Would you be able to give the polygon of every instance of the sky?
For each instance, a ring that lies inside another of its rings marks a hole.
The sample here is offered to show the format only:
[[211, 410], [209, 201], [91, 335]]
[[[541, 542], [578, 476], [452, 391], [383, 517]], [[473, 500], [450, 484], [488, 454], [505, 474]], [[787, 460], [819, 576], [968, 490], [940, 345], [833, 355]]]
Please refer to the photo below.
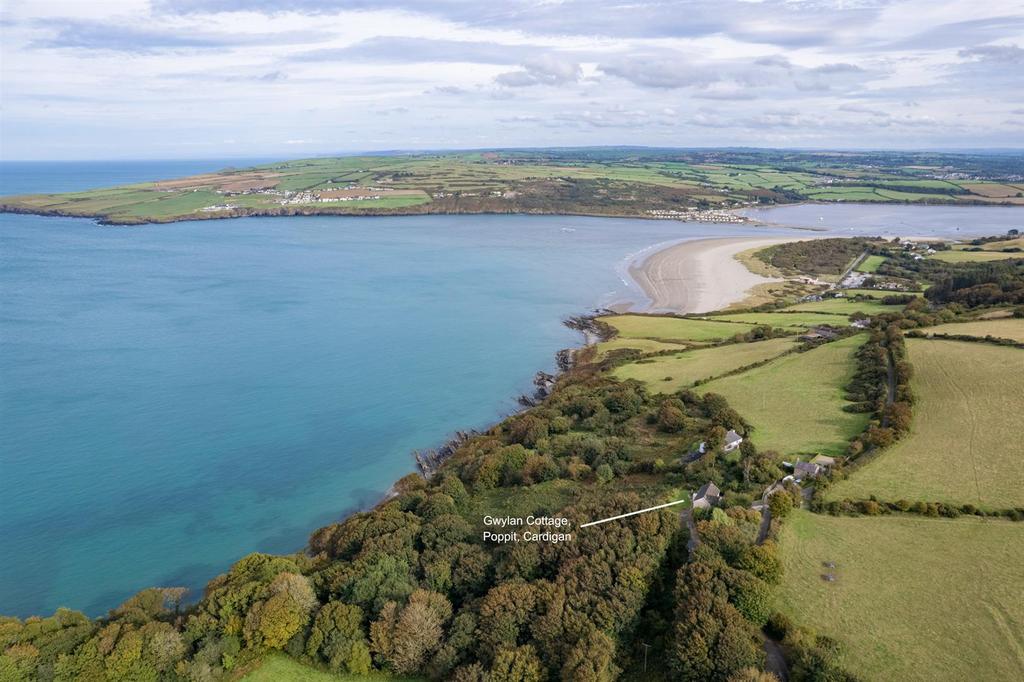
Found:
[[485, 0], [2, 0], [0, 12], [0, 159], [71, 159], [296, 157], [375, 150], [614, 145], [693, 147], [734, 146], [851, 149], [1024, 148], [1024, 0]]

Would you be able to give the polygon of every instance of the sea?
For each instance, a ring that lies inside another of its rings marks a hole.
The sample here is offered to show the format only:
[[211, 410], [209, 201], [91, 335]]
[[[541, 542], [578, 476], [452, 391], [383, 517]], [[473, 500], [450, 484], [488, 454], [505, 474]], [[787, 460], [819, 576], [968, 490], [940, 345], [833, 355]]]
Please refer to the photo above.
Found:
[[[804, 235], [787, 227], [548, 216], [292, 217], [196, 221], [136, 227], [105, 227], [86, 219], [0, 214], [0, 615], [45, 615], [62, 606], [100, 616], [146, 586], [185, 586], [200, 594], [203, 584], [249, 552], [288, 553], [303, 550], [310, 531], [378, 503], [396, 479], [415, 470], [413, 450], [441, 445], [454, 431], [486, 427], [517, 409], [516, 397], [531, 390], [535, 372], [555, 370], [555, 352], [582, 341], [562, 320], [615, 303], [645, 301], [626, 273], [628, 265], [658, 245], [707, 236]], [[948, 209], [906, 206], [867, 220], [857, 207], [828, 205], [794, 215], [792, 206], [758, 213], [758, 219], [847, 234], [989, 234], [1020, 226], [1024, 211], [983, 207], [949, 215]], [[218, 159], [186, 161], [0, 163], [0, 194], [71, 191], [246, 166], [263, 160]]]

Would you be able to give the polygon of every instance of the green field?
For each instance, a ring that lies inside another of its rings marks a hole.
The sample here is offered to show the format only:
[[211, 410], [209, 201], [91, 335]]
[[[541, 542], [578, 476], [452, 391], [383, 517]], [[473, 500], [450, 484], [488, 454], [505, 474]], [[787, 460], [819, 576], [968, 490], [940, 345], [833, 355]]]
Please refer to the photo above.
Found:
[[[1014, 188], [996, 183], [956, 183], [912, 176], [917, 172], [905, 157], [888, 159], [826, 152], [788, 153], [712, 150], [556, 148], [544, 149], [373, 155], [284, 161], [175, 179], [154, 178], [149, 182], [70, 193], [0, 198], [0, 210], [30, 211], [97, 218], [116, 223], [161, 222], [215, 216], [364, 213], [529, 213], [649, 216], [649, 210], [752, 205], [766, 199], [778, 204], [800, 200], [897, 202], [914, 201], [980, 201], [1021, 204]], [[418, 190], [422, 196], [387, 196], [373, 201], [319, 202], [318, 192], [348, 188], [373, 191]], [[960, 159], [946, 156], [948, 168], [956, 168]], [[822, 185], [822, 175], [838, 181]]]
[[869, 255], [856, 267], [857, 271], [867, 273], [875, 273], [878, 269], [886, 260], [885, 256], [875, 255]]
[[754, 325], [698, 319], [693, 319], [640, 315], [619, 315], [599, 318], [604, 322], [614, 327], [622, 338], [630, 338], [651, 339], [670, 342], [675, 341], [694, 341], [699, 342], [716, 341], [730, 338], [736, 334], [748, 332]]
[[[799, 623], [838, 640], [843, 646], [842, 665], [864, 680], [1024, 680], [1024, 599], [1020, 599], [1024, 576], [1024, 524], [975, 518], [933, 519], [911, 516], [889, 517], [834, 517], [798, 511], [783, 525], [779, 539], [785, 575], [777, 599], [778, 608]], [[824, 581], [821, 576], [832, 570], [835, 582]], [[825, 568], [824, 562], [835, 562], [835, 569]]]
[[987, 508], [1003, 508], [1024, 505], [1024, 443], [1020, 433], [1021, 415], [1024, 410], [1024, 350], [978, 343], [910, 338], [906, 340], [913, 371], [911, 386], [915, 395], [914, 418], [910, 434], [829, 490], [829, 498], [866, 498], [872, 494], [890, 502], [902, 499], [931, 502], [970, 503]]
[[355, 675], [347, 674], [335, 674], [319, 670], [302, 664], [286, 656], [278, 654], [268, 656], [257, 668], [245, 675], [242, 679], [248, 682], [382, 682], [386, 681], [411, 682], [421, 682], [422, 678], [393, 677], [382, 674]]
[[982, 337], [991, 336], [1024, 342], [1024, 318], [999, 318], [960, 323], [951, 323], [923, 329], [924, 333], [933, 334], [964, 335]]
[[752, 343], [732, 344], [710, 348], [698, 349], [674, 355], [654, 358], [647, 362], [624, 365], [615, 370], [614, 376], [620, 380], [635, 379], [643, 381], [651, 391], [669, 393], [690, 386], [696, 381], [720, 375], [738, 368], [777, 356], [794, 347], [793, 339], [778, 338]]
[[857, 312], [861, 312], [868, 315], [890, 312], [898, 312], [904, 307], [899, 305], [894, 306], [884, 305], [879, 300], [861, 301], [855, 301], [846, 297], [840, 298], [827, 299], [816, 302], [806, 302], [787, 307], [782, 310], [787, 311], [831, 313], [847, 316]]
[[731, 406], [756, 428], [751, 439], [761, 450], [775, 450], [784, 455], [806, 453], [842, 454], [849, 439], [862, 431], [868, 420], [868, 415], [845, 412], [844, 386], [848, 383], [854, 368], [854, 352], [865, 340], [863, 335], [857, 335], [801, 353], [788, 355], [768, 364], [740, 374], [719, 379], [699, 387], [700, 393], [713, 392], [725, 395]]
[[1000, 250], [1008, 248], [1019, 248], [1024, 249], [1024, 237], [1017, 237], [1000, 241], [990, 242], [981, 245], [981, 248], [985, 250]]
[[597, 352], [596, 359], [600, 360], [613, 351], [624, 349], [631, 349], [646, 353], [656, 353], [664, 351], [685, 351], [689, 346], [641, 338], [621, 338], [617, 337], [606, 341], [602, 341], [596, 345]]
[[811, 327], [821, 325], [829, 325], [839, 327], [850, 325], [845, 316], [838, 314], [806, 312], [756, 312], [714, 316], [708, 319], [715, 320], [725, 320], [758, 325], [769, 325], [773, 327]]
[[948, 251], [940, 251], [929, 256], [929, 258], [951, 263], [961, 263], [986, 262], [1010, 259], [1024, 259], [1024, 252], [973, 251], [950, 250]]

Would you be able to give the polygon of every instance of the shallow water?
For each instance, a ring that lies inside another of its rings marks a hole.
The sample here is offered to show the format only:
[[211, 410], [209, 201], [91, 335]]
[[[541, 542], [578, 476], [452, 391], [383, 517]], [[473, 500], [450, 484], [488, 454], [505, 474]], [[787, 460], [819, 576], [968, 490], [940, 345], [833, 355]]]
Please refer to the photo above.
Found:
[[934, 236], [954, 239], [966, 236], [980, 236], [1004, 233], [1010, 229], [1024, 230], [1024, 207], [915, 205], [905, 204], [834, 203], [830, 204], [800, 204], [741, 210], [740, 214], [768, 224], [825, 229], [846, 236], [862, 235], [891, 237], [898, 236]]
[[[552, 369], [556, 350], [579, 342], [560, 320], [615, 301], [638, 300], [639, 292], [620, 277], [626, 259], [652, 244], [686, 238], [793, 233], [777, 229], [632, 220], [520, 216], [430, 216], [395, 218], [259, 218], [106, 229], [86, 220], [0, 214], [0, 614], [48, 613], [61, 604], [98, 615], [148, 585], [199, 587], [248, 551], [287, 552], [301, 548], [312, 529], [377, 501], [397, 478], [413, 469], [412, 449], [435, 445], [456, 429], [485, 426], [515, 408], [514, 396], [530, 389], [534, 372]], [[104, 184], [104, 171], [126, 183], [187, 171], [150, 167], [70, 168], [55, 164], [5, 176], [4, 191], [60, 191]], [[221, 162], [204, 162], [186, 172], [219, 169]]]

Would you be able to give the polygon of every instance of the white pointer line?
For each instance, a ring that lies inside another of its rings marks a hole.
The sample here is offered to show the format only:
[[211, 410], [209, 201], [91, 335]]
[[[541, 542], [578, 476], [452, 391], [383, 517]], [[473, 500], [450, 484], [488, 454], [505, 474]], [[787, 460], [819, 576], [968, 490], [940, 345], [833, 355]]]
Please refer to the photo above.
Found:
[[597, 525], [624, 518], [648, 512], [683, 503], [687, 501], [685, 497], [684, 499], [679, 500], [632, 512], [604, 519], [580, 525], [579, 528]]

